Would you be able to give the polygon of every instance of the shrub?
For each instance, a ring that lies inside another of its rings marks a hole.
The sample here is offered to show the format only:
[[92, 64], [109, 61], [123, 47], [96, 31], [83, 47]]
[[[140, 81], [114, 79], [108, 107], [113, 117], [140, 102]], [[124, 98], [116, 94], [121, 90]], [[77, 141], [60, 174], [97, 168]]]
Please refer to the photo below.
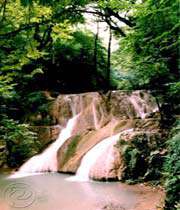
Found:
[[35, 133], [34, 133], [29, 130], [29, 126], [26, 124], [20, 124], [16, 121], [12, 120], [13, 119], [4, 118], [1, 122], [2, 125], [0, 129], [0, 138], [4, 141], [6, 146], [7, 164], [10, 167], [17, 167], [21, 165], [27, 158], [29, 158], [38, 152], [38, 144], [36, 141], [36, 137]]
[[178, 205], [180, 207], [179, 199], [180, 197], [180, 120], [176, 125], [171, 134], [171, 137], [168, 142], [167, 140], [168, 153], [165, 164], [166, 180], [165, 186], [166, 192], [165, 209], [167, 210], [171, 209], [172, 210], [178, 209]]
[[32, 92], [27, 95], [24, 97], [24, 101], [22, 109], [24, 111], [24, 115], [22, 120], [24, 123], [24, 121], [31, 124], [32, 125], [51, 125], [53, 124], [53, 120], [51, 115], [50, 114], [50, 109], [52, 102], [53, 99], [48, 99], [44, 93], [43, 91], [38, 91], [36, 92]]
[[119, 143], [120, 145], [120, 152], [122, 156], [124, 164], [124, 170], [122, 174], [122, 181], [130, 182], [130, 183], [146, 181], [150, 181], [156, 183], [160, 182], [159, 181], [162, 176], [162, 171], [164, 159], [164, 156], [162, 140], [162, 136], [157, 134], [140, 132], [140, 133], [135, 134], [131, 139], [127, 141], [126, 139], [120, 139]]

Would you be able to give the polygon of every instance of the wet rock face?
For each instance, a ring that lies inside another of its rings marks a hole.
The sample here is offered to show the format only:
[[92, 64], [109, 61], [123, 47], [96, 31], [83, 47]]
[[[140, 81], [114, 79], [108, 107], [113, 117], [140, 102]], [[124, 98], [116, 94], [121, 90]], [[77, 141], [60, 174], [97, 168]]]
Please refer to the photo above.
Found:
[[92, 115], [95, 110], [99, 118], [103, 113], [103, 115], [107, 114], [118, 118], [122, 119], [148, 118], [151, 113], [158, 111], [156, 102], [154, 98], [148, 91], [136, 91], [132, 92], [122, 91], [113, 91], [107, 94], [101, 94], [97, 92], [85, 93], [81, 94], [63, 95], [59, 95], [53, 104], [51, 108], [51, 117], [52, 115], [55, 121], [62, 125], [66, 123], [68, 119], [77, 114], [80, 113], [86, 114], [86, 109], [91, 109]]
[[[129, 133], [131, 134], [121, 135], [123, 140], [131, 145], [135, 138], [140, 144], [145, 145], [149, 152], [154, 151], [160, 144], [159, 139], [156, 134], [161, 133], [160, 126], [160, 118], [155, 100], [147, 91], [136, 91], [132, 92], [118, 91], [112, 91], [107, 94], [103, 94], [96, 92], [79, 94], [65, 95], [60, 95], [55, 99], [50, 108], [49, 114], [57, 126], [40, 126], [34, 127], [35, 131], [38, 131], [39, 140], [45, 145], [54, 140], [57, 139], [58, 135], [66, 126], [71, 121], [69, 120], [75, 117], [76, 121], [75, 120], [72, 129], [66, 130], [68, 138], [63, 144], [59, 149], [55, 150], [55, 155], [52, 156], [57, 158], [57, 167], [60, 172], [76, 173], [83, 159], [89, 151], [105, 139], [130, 129], [134, 129]], [[98, 180], [113, 180], [122, 179], [126, 169], [125, 161], [117, 140], [115, 143], [109, 146], [108, 143], [108, 148], [96, 157], [91, 158], [96, 158], [89, 172], [89, 176], [93, 179]], [[139, 164], [139, 151], [135, 145], [131, 146], [134, 150], [134, 154]], [[151, 133], [153, 137], [147, 138]], [[144, 140], [148, 140], [144, 144]], [[50, 152], [52, 148], [48, 148]], [[71, 130], [71, 134], [68, 133]]]
[[95, 92], [91, 92], [93, 93], [75, 94], [63, 95], [59, 95], [53, 104], [50, 111], [51, 113], [51, 114], [56, 122], [61, 125], [65, 125], [70, 118], [75, 115], [82, 112], [93, 104], [96, 106], [97, 104], [101, 104], [102, 100], [102, 99], [99, 93]]
[[[106, 124], [113, 118], [119, 119], [120, 124], [124, 121], [125, 127], [119, 125], [119, 129], [123, 130], [127, 127], [141, 127], [145, 127], [144, 123], [141, 123], [139, 119], [143, 118], [150, 119], [154, 118], [153, 113], [156, 113], [157, 107], [155, 100], [147, 91], [136, 91], [132, 92], [118, 91], [111, 91], [113, 92], [104, 95], [97, 92], [92, 92], [88, 93], [78, 94], [60, 95], [55, 99], [50, 108], [49, 114], [51, 117], [53, 122], [61, 127], [65, 127], [69, 119], [78, 114], [79, 114], [78, 121], [73, 131], [73, 135], [83, 132], [87, 130], [96, 130], [102, 128]], [[51, 134], [53, 132], [58, 133], [57, 130], [61, 130], [55, 126], [37, 126], [37, 128], [33, 128], [38, 132], [39, 139], [46, 142], [52, 140], [57, 135]], [[146, 123], [149, 130], [150, 127], [156, 127], [157, 121], [156, 119], [153, 123], [149, 121], [149, 126], [147, 121]], [[138, 123], [140, 125], [134, 125]]]
[[36, 140], [40, 142], [39, 143], [43, 146], [42, 147], [56, 140], [62, 128], [58, 125], [54, 125], [56, 126], [31, 126], [31, 130], [37, 133], [38, 139]]
[[[49, 125], [39, 123], [41, 120], [43, 123], [43, 113], [36, 114], [31, 116], [33, 119], [30, 120], [34, 126], [33, 125], [33, 130], [37, 132], [39, 141], [46, 144], [51, 141], [56, 139], [61, 127], [62, 128], [65, 127], [69, 119], [75, 115], [79, 114], [79, 118], [78, 122], [75, 127], [73, 134], [75, 135], [78, 133], [88, 130], [96, 130], [101, 128], [113, 118], [116, 118], [122, 122], [121, 120], [132, 120], [130, 121], [125, 121], [125, 125], [129, 123], [130, 126], [135, 123], [135, 119], [146, 118], [154, 118], [157, 108], [154, 98], [146, 91], [136, 91], [132, 92], [122, 91], [113, 91], [107, 94], [101, 94], [97, 92], [94, 92], [79, 94], [59, 95], [56, 99], [52, 97], [49, 92], [44, 92], [44, 95], [51, 104], [49, 107], [49, 112], [48, 117], [53, 122]], [[122, 131], [126, 127], [120, 125]], [[152, 127], [147, 125], [146, 127]], [[34, 125], [34, 121], [36, 122]]]
[[[73, 131], [73, 136], [67, 140], [63, 146], [59, 150], [57, 154], [58, 164], [58, 170], [61, 172], [76, 173], [81, 163], [83, 157], [96, 145], [104, 139], [123, 131], [133, 128], [135, 130], [129, 134], [122, 136], [125, 141], [132, 142], [136, 138], [141, 136], [140, 141], [142, 144], [141, 139], [151, 135], [147, 143], [147, 147], [152, 151], [159, 146], [159, 138], [158, 134], [160, 131], [160, 117], [157, 113], [157, 106], [153, 97], [146, 91], [136, 91], [132, 93], [128, 92], [114, 91], [107, 95], [102, 95], [98, 93], [87, 93], [78, 95], [60, 96], [56, 99], [60, 102], [57, 109], [57, 103], [55, 110], [58, 111], [55, 116], [59, 122], [64, 122], [64, 117], [63, 112], [71, 114], [68, 115], [79, 114], [78, 119]], [[126, 166], [118, 143], [116, 143], [103, 152], [95, 162], [88, 175], [93, 179], [98, 180], [117, 180], [122, 179]], [[62, 103], [63, 107], [61, 109]], [[77, 137], [78, 134], [78, 141]]]
[[123, 134], [120, 136], [120, 140], [117, 145], [119, 148], [120, 155], [121, 159], [121, 164], [123, 165], [123, 169], [121, 172], [121, 177], [118, 177], [122, 180], [128, 180], [135, 181], [139, 179], [147, 181], [151, 180], [155, 180], [159, 179], [161, 175], [160, 171], [163, 166], [163, 163], [166, 152], [163, 148], [164, 148], [164, 140], [166, 136], [166, 132], [161, 131], [161, 133], [154, 131], [136, 131], [131, 133]]
[[[87, 152], [93, 148], [93, 147], [104, 139], [113, 134], [113, 129], [117, 122], [118, 121], [115, 120], [111, 121], [106, 125], [100, 129], [96, 130], [91, 130], [84, 132], [78, 134], [78, 141], [77, 141], [76, 136], [73, 136], [69, 139], [66, 142], [59, 150], [57, 155], [58, 159], [58, 168], [60, 172], [62, 172], [75, 173], [77, 170], [80, 164], [82, 159]], [[76, 148], [74, 152], [69, 158], [66, 162], [64, 160], [67, 155], [69, 147], [74, 141], [74, 139], [77, 143]]]
[[110, 99], [110, 103], [111, 111], [113, 116], [116, 116], [122, 119], [123, 118], [129, 118], [133, 119], [138, 118], [143, 118], [141, 119], [148, 117], [149, 114], [157, 111], [157, 105], [155, 100], [154, 97], [151, 96], [148, 91], [140, 91], [128, 92], [116, 91], [112, 91]]
[[109, 204], [108, 204], [101, 208], [101, 210], [127, 210], [125, 208], [120, 206], [121, 205], [116, 204], [118, 205], [111, 203]]

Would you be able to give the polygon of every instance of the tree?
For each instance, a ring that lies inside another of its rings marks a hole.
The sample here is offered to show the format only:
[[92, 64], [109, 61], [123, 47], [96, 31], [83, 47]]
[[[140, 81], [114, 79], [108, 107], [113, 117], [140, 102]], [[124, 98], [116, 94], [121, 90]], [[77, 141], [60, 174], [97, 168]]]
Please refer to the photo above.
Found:
[[111, 49], [112, 39], [112, 35], [111, 26], [109, 29], [109, 38], [108, 49], [108, 53], [107, 68], [107, 79], [108, 85], [107, 85], [109, 90], [111, 82]]
[[167, 1], [156, 2], [152, 0], [148, 0], [139, 4], [135, 4], [133, 12], [134, 19], [136, 22], [136, 26], [129, 30], [127, 36], [120, 41], [119, 58], [119, 68], [124, 69], [129, 75], [133, 75], [136, 80], [135, 87], [138, 88], [146, 87], [147, 88], [158, 88], [164, 84], [172, 82], [177, 82], [180, 75], [178, 64], [179, 60], [178, 49], [178, 28], [179, 24], [178, 17], [178, 1], [166, 0]]

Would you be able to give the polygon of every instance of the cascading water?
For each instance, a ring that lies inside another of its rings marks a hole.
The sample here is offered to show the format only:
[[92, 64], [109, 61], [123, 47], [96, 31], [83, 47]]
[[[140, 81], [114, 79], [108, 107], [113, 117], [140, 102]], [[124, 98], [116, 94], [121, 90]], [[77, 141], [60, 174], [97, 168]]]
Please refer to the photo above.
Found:
[[96, 110], [95, 103], [92, 104], [92, 109], [94, 121], [94, 125], [96, 130], [98, 130], [100, 127], [98, 123], [98, 120]]
[[144, 98], [141, 97], [140, 93], [143, 93], [141, 90], [141, 92], [139, 91], [135, 91], [129, 98], [129, 100], [133, 106], [136, 112], [139, 116], [142, 120], [143, 119], [150, 113], [158, 111], [158, 108], [156, 103], [152, 101], [151, 102], [152, 98], [152, 96], [150, 99], [150, 95], [146, 93], [146, 94], [144, 93]]
[[[97, 132], [102, 129], [102, 133], [105, 132], [103, 126], [107, 124], [103, 125], [106, 114], [109, 115], [103, 110], [106, 110], [105, 104], [100, 96], [94, 93], [89, 93], [86, 95], [72, 95], [62, 96], [58, 98], [60, 106], [57, 105], [56, 109], [58, 122], [62, 122], [67, 121], [66, 114], [64, 117], [64, 113], [68, 113], [67, 116], [71, 115], [75, 116], [69, 120], [66, 126], [60, 133], [58, 139], [45, 150], [42, 154], [34, 156], [25, 163], [14, 176], [17, 177], [22, 174], [40, 172], [49, 172], [47, 171], [55, 172], [59, 170], [58, 165], [57, 154], [60, 147], [65, 143], [68, 138], [84, 129], [90, 132], [89, 128], [93, 128]], [[110, 137], [111, 132], [106, 132], [109, 134], [102, 136], [102, 141], [92, 148], [83, 158], [80, 166], [75, 177], [72, 177], [72, 180], [86, 181], [89, 180], [89, 174], [92, 167], [98, 159], [107, 149], [112, 147], [118, 140], [121, 133], [127, 132], [130, 130], [126, 130]], [[132, 95], [126, 94], [122, 96], [122, 94], [116, 95], [118, 103], [114, 103], [113, 98], [109, 98], [111, 107], [118, 111], [121, 107], [121, 102], [124, 96], [126, 100], [128, 107], [133, 108], [132, 113], [136, 112], [136, 117], [144, 118], [149, 114], [157, 110], [157, 106], [154, 102], [151, 96], [147, 93], [143, 91], [136, 91], [131, 94]], [[106, 164], [102, 167], [108, 167], [112, 155], [108, 154], [106, 157]], [[110, 116], [107, 120], [113, 121], [113, 117], [117, 117], [116, 112], [109, 112], [110, 115], [113, 113], [113, 116]], [[128, 114], [126, 112], [122, 113], [122, 118]], [[110, 136], [107, 138], [103, 140], [104, 136]], [[65, 112], [62, 110], [65, 106]], [[114, 95], [117, 92], [113, 92]], [[133, 113], [131, 117], [134, 117]], [[122, 106], [124, 106], [123, 102]]]
[[20, 167], [19, 171], [15, 173], [12, 177], [16, 177], [21, 176], [21, 174], [31, 173], [42, 172], [49, 172], [47, 171], [55, 172], [58, 170], [57, 165], [57, 152], [58, 150], [71, 135], [74, 127], [76, 123], [77, 119], [79, 115], [76, 115], [68, 121], [67, 126], [60, 132], [59, 136], [55, 142], [41, 154], [39, 155], [37, 155], [28, 160], [25, 164]]
[[83, 158], [79, 167], [77, 171], [76, 176], [69, 178], [68, 179], [68, 180], [73, 181], [83, 181], [81, 182], [89, 181], [89, 174], [92, 167], [100, 156], [107, 150], [107, 148], [113, 145], [118, 141], [121, 134], [125, 132], [129, 132], [133, 131], [133, 129], [129, 129], [109, 137], [103, 140], [92, 148], [91, 150], [87, 152], [85, 156]]

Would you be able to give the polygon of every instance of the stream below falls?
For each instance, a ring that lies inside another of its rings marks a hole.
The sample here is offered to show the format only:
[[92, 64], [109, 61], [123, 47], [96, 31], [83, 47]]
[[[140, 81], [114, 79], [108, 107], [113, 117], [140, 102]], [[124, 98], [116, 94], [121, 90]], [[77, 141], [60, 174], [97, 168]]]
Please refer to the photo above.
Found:
[[118, 182], [92, 182], [94, 181], [84, 182], [68, 181], [69, 175], [54, 173], [44, 173], [46, 174], [32, 175], [27, 177], [12, 179], [5, 177], [0, 177], [0, 210], [16, 210], [20, 209], [33, 210], [156, 210], [163, 199], [164, 194], [161, 190], [155, 189], [142, 185], [128, 185]]

